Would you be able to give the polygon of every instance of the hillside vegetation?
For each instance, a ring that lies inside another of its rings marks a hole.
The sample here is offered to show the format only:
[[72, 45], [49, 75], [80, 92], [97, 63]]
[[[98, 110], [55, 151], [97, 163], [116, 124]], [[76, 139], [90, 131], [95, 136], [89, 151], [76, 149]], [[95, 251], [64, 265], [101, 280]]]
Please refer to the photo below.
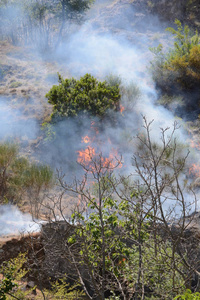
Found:
[[200, 38], [197, 30], [196, 33], [186, 25], [183, 27], [180, 21], [176, 20], [177, 29], [171, 28], [167, 28], [168, 31], [174, 35], [174, 46], [166, 52], [163, 51], [162, 45], [152, 49], [156, 57], [152, 64], [152, 73], [158, 89], [160, 90], [162, 94], [168, 96], [168, 101], [164, 104], [170, 104], [170, 101], [173, 101], [173, 97], [177, 96], [181, 96], [185, 105], [185, 109], [192, 112], [196, 111], [199, 112], [200, 106], [199, 90], [200, 82]]
[[183, 23], [188, 25], [194, 28], [199, 28], [200, 24], [199, 20], [200, 4], [198, 0], [182, 0], [170, 1], [164, 0], [160, 1], [154, 0], [144, 0], [138, 1], [137, 0], [133, 1], [133, 6], [137, 6], [140, 8], [158, 16], [161, 20], [165, 21], [169, 21], [172, 23], [177, 19], [178, 19]]
[[[195, 161], [195, 150], [190, 161], [188, 147], [185, 141], [187, 134], [181, 132], [176, 120], [171, 126], [160, 126], [157, 117], [172, 116], [163, 106], [185, 118], [186, 110], [192, 120], [198, 117], [200, 106], [200, 38], [197, 30], [199, 5], [197, 0], [155, 1], [99, 1], [93, 11], [89, 11], [94, 3], [89, 0], [5, 0], [0, 2], [0, 79], [2, 136], [0, 142], [0, 207], [6, 204], [19, 206], [22, 210], [25, 203], [34, 219], [41, 225], [41, 232], [12, 239], [1, 245], [0, 254], [0, 300], [21, 299], [36, 299], [145, 300], [169, 300], [200, 299], [200, 231], [197, 193], [200, 186], [191, 183], [200, 175], [197, 164], [195, 174], [190, 171]], [[168, 21], [178, 19], [167, 28], [174, 42], [170, 47], [165, 33], [157, 33], [158, 20], [152, 13]], [[147, 48], [158, 44], [160, 37], [162, 42], [158, 47], [150, 47], [155, 56], [151, 63], [152, 81], [144, 64], [146, 56], [153, 54]], [[75, 77], [69, 74], [73, 67], [81, 70]], [[87, 65], [95, 69], [97, 76], [88, 70], [82, 74]], [[8, 131], [10, 121], [18, 130]], [[79, 55], [85, 64], [76, 66]], [[114, 64], [115, 55], [117, 55], [119, 67]], [[123, 69], [123, 77], [116, 72]], [[20, 119], [27, 121], [17, 126]], [[94, 60], [88, 60], [95, 51]], [[83, 20], [88, 20], [82, 29]], [[130, 69], [135, 71], [133, 79]], [[112, 44], [107, 45], [112, 36]], [[44, 162], [50, 161], [51, 167]], [[81, 46], [85, 52], [79, 52]], [[145, 110], [147, 117], [141, 114]], [[91, 39], [92, 43], [86, 44]]]

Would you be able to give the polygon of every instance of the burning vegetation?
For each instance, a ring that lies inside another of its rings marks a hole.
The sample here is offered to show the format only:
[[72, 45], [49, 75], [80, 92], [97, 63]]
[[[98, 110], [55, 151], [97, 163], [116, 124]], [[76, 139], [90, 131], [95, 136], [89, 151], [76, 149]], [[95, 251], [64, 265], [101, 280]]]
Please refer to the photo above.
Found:
[[94, 160], [96, 160], [99, 166], [106, 169], [107, 168], [115, 168], [116, 166], [116, 161], [119, 161], [119, 166], [117, 167], [121, 168], [122, 166], [122, 162], [116, 157], [120, 156], [116, 153], [116, 155], [114, 155], [114, 150], [110, 153], [108, 157], [104, 157], [98, 153], [96, 153], [95, 148], [88, 146], [85, 150], [79, 151], [78, 150], [78, 155], [77, 162], [91, 170], [95, 170], [91, 167], [93, 159]]
[[[189, 173], [192, 177], [197, 178], [199, 178], [200, 176], [200, 164], [198, 163], [192, 163], [191, 167], [189, 169]], [[193, 139], [191, 139], [190, 142], [190, 147], [198, 151], [200, 150], [200, 142], [197, 141]]]
[[112, 143], [111, 141], [108, 137], [107, 140], [102, 141], [100, 133], [94, 121], [91, 121], [90, 133], [91, 137], [87, 136], [82, 137], [82, 144], [87, 148], [80, 150], [77, 151], [78, 156], [77, 158], [77, 162], [91, 170], [93, 170], [92, 166], [92, 162], [95, 160], [100, 167], [107, 168], [114, 168], [116, 167], [116, 163], [118, 160], [118, 167], [120, 168], [122, 167], [122, 163], [119, 159], [119, 154], [117, 150], [117, 149], [112, 148]]

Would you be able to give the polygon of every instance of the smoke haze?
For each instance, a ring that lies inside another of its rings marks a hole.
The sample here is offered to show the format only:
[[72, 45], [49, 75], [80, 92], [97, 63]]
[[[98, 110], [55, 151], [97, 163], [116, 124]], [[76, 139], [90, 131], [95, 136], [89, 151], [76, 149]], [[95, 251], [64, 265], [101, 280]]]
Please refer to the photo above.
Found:
[[21, 111], [15, 108], [12, 108], [6, 100], [5, 98], [1, 97], [0, 98], [0, 129], [1, 127], [0, 134], [0, 138], [1, 140], [17, 138], [33, 139], [36, 138], [38, 133], [39, 127], [36, 121], [36, 120], [31, 119], [27, 120]]
[[37, 220], [33, 220], [31, 215], [27, 213], [22, 213], [16, 206], [10, 205], [1, 205], [0, 208], [0, 236], [12, 234], [19, 234], [26, 233], [37, 232], [40, 230], [40, 226], [37, 222]]

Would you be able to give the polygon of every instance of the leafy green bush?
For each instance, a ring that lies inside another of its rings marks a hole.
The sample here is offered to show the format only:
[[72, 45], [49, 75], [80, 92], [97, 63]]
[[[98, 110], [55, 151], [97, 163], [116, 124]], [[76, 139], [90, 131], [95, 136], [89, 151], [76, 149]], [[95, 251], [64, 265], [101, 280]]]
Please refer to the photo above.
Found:
[[109, 109], [117, 111], [121, 108], [119, 107], [120, 95], [119, 84], [113, 85], [108, 84], [107, 81], [101, 82], [89, 74], [85, 75], [78, 80], [73, 78], [69, 79], [63, 79], [59, 73], [59, 85], [54, 85], [46, 95], [49, 103], [53, 105], [53, 110], [52, 119], [57, 120], [62, 119], [68, 117], [72, 117], [76, 116], [80, 113], [87, 114], [103, 118], [106, 114]]
[[[152, 74], [158, 88], [164, 93], [170, 95], [186, 93], [196, 93], [200, 86], [200, 47], [199, 40], [200, 42], [200, 37], [197, 31], [195, 33], [190, 30], [188, 26], [182, 27], [181, 22], [176, 19], [175, 24], [177, 25], [177, 29], [171, 28], [167, 28], [166, 30], [173, 34], [175, 39], [173, 48], [168, 50], [169, 51], [165, 53], [161, 44], [156, 48], [151, 48], [151, 50], [156, 56], [152, 63]], [[196, 104], [198, 104], [200, 100], [195, 97]]]
[[51, 297], [53, 297], [50, 299], [61, 300], [66, 299], [75, 300], [82, 299], [85, 297], [85, 293], [84, 292], [80, 290], [80, 285], [78, 284], [70, 285], [66, 282], [67, 278], [67, 275], [66, 278], [64, 277], [52, 283], [51, 284], [51, 290], [46, 290], [45, 293], [47, 296], [47, 300], [49, 295]]
[[2, 273], [3, 277], [0, 284], [0, 299], [2, 300], [21, 299], [27, 299], [27, 295], [31, 293], [31, 292], [34, 288], [27, 290], [29, 291], [24, 291], [23, 288], [23, 284], [22, 280], [28, 271], [23, 267], [26, 261], [25, 252], [24, 254], [20, 254], [15, 258], [14, 258], [7, 262], [4, 262], [0, 268], [0, 273]]
[[199, 300], [200, 298], [200, 293], [196, 292], [197, 293], [192, 293], [191, 290], [187, 289], [185, 293], [181, 295], [179, 295], [174, 298], [174, 300]]

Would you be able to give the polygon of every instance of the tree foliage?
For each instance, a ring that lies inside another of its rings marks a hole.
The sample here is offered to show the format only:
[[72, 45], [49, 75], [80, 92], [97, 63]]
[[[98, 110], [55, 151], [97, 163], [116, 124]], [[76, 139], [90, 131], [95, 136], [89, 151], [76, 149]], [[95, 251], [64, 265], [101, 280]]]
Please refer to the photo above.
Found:
[[90, 6], [93, 2], [93, 0], [61, 0], [58, 2], [60, 2], [62, 9], [62, 18], [63, 20], [72, 19], [76, 19], [76, 20], [81, 18], [83, 13], [88, 9], [90, 8]]
[[11, 261], [4, 262], [0, 268], [0, 273], [4, 274], [0, 285], [0, 298], [1, 300], [22, 299], [27, 299], [27, 295], [35, 288], [30, 289], [32, 290], [24, 291], [22, 290], [23, 285], [22, 281], [24, 277], [28, 271], [24, 268], [24, 263], [25, 263], [27, 259], [26, 260], [25, 254], [19, 254], [16, 258], [9, 260]]
[[[180, 21], [176, 20], [177, 29], [171, 28], [167, 28], [167, 31], [171, 33], [174, 37], [174, 46], [166, 52], [163, 51], [163, 47], [161, 44], [156, 48], [151, 49], [155, 55], [155, 59], [152, 63], [152, 69], [153, 77], [156, 83], [158, 88], [163, 92], [169, 95], [177, 94], [181, 94], [190, 92], [192, 96], [196, 102], [196, 108], [200, 100], [195, 94], [198, 94], [198, 89], [200, 85], [200, 39], [199, 35], [197, 31], [194, 33], [187, 25], [183, 27]], [[190, 96], [188, 101], [192, 101]]]
[[69, 79], [63, 79], [59, 73], [59, 85], [54, 85], [51, 89], [46, 96], [49, 103], [53, 105], [53, 110], [52, 119], [62, 119], [68, 117], [72, 117], [76, 116], [81, 113], [89, 115], [96, 116], [103, 118], [107, 113], [110, 110], [118, 111], [119, 109], [120, 93], [118, 84], [114, 85], [109, 85], [106, 81], [100, 82], [90, 74], [86, 74], [78, 80], [73, 78]]
[[91, 0], [50, 0], [46, 1], [40, 0], [6, 0], [0, 2], [0, 35], [1, 39], [9, 39], [14, 44], [21, 44], [23, 43], [32, 45], [43, 51], [54, 48], [59, 44], [63, 36], [67, 34], [69, 30], [69, 24], [72, 22], [80, 23], [86, 10], [89, 9], [93, 1]]
[[67, 281], [67, 276], [60, 279], [55, 281], [56, 282], [51, 283], [51, 289], [50, 291], [48, 290], [45, 291], [45, 294], [47, 294], [47, 298], [48, 300], [48, 295], [50, 295], [51, 299], [58, 300], [68, 299], [73, 300], [83, 299], [85, 295], [85, 293], [84, 292], [80, 290], [80, 286], [79, 284], [70, 286], [66, 281]]
[[178, 295], [173, 299], [176, 300], [199, 300], [200, 298], [200, 294], [199, 292], [193, 293], [192, 294], [191, 290], [187, 289], [184, 294], [180, 295]]
[[[144, 133], [137, 137], [138, 148], [139, 152], [135, 154], [133, 158], [134, 174], [129, 176], [118, 176], [114, 172], [122, 162], [116, 159], [106, 164], [102, 154], [94, 156], [90, 153], [90, 162], [80, 162], [85, 171], [85, 175], [81, 182], [77, 178], [70, 184], [66, 183], [63, 176], [58, 174], [60, 185], [64, 193], [77, 195], [80, 201], [71, 217], [71, 221], [74, 225], [73, 233], [64, 244], [65, 250], [64, 255], [72, 264], [84, 291], [90, 299], [138, 299], [160, 299], [171, 300], [178, 294], [182, 294], [186, 286], [190, 285], [191, 272], [196, 276], [200, 276], [197, 268], [198, 260], [192, 251], [192, 245], [188, 240], [185, 234], [188, 224], [186, 220], [190, 206], [183, 194], [186, 188], [181, 179], [188, 153], [183, 150], [182, 155], [179, 146], [174, 138], [177, 125], [169, 132], [169, 128], [161, 130], [161, 145], [155, 144], [151, 136], [151, 130], [152, 122], [148, 123], [144, 117]], [[62, 198], [59, 198], [59, 204], [62, 213]]]

